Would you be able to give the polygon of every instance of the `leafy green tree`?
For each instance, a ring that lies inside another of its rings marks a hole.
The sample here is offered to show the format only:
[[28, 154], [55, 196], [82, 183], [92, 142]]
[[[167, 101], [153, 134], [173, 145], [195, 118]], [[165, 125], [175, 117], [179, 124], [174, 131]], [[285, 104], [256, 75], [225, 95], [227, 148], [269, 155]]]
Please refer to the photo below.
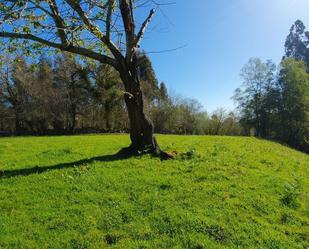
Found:
[[171, 120], [173, 122], [176, 133], [181, 134], [189, 135], [192, 134], [196, 134], [198, 133], [197, 129], [198, 125], [198, 117], [202, 109], [202, 105], [196, 100], [194, 99], [190, 99], [176, 98], [174, 101], [174, 109], [173, 113], [175, 113]]
[[233, 112], [229, 112], [226, 116], [224, 120], [220, 135], [225, 135], [238, 136], [243, 134], [243, 130], [239, 122], [239, 117]]
[[210, 118], [204, 121], [206, 123], [205, 128], [206, 128], [204, 134], [215, 135], [235, 135], [233, 136], [241, 135], [243, 134], [243, 130], [240, 124], [239, 119], [235, 113], [233, 112], [226, 112], [228, 111], [222, 108], [218, 108], [211, 113]]
[[213, 135], [221, 135], [223, 134], [223, 130], [222, 130], [224, 123], [224, 122], [227, 117], [226, 110], [225, 110], [222, 108], [217, 108], [211, 115], [211, 117], [208, 123], [208, 134]]
[[302, 61], [298, 61], [292, 58], [284, 59], [281, 64], [280, 76], [279, 81], [281, 93], [281, 100], [280, 113], [281, 129], [279, 135], [280, 140], [285, 142], [294, 147], [303, 149], [309, 151], [308, 141], [309, 129], [309, 76], [306, 70], [306, 64]]
[[241, 113], [241, 121], [246, 128], [255, 127], [256, 135], [263, 137], [267, 136], [267, 130], [266, 132], [267, 122], [267, 116], [265, 102], [266, 95], [268, 91], [275, 83], [274, 79], [274, 75], [276, 67], [271, 61], [263, 62], [258, 58], [251, 58], [247, 64], [243, 67], [241, 71], [241, 75], [243, 82], [241, 88], [236, 89], [235, 94], [233, 98], [237, 103], [239, 109]]

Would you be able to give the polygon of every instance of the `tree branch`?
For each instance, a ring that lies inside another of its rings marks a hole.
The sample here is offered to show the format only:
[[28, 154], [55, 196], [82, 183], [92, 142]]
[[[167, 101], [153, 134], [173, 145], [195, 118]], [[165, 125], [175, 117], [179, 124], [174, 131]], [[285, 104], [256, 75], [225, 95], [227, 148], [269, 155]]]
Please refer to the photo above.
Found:
[[69, 43], [65, 30], [66, 28], [64, 21], [61, 17], [59, 13], [59, 11], [56, 3], [55, 0], [47, 0], [47, 2], [49, 6], [52, 13], [52, 17], [54, 20], [55, 24], [57, 28], [58, 34], [61, 40], [62, 44], [68, 45]]
[[135, 32], [135, 23], [132, 10], [132, 4], [131, 0], [119, 0], [120, 6], [120, 10], [122, 18], [126, 36], [126, 48], [127, 58], [129, 58], [133, 48], [134, 48]]
[[111, 21], [113, 8], [115, 0], [109, 0], [108, 3], [108, 7], [106, 21], [106, 36], [109, 41], [110, 41], [110, 37], [111, 25]]
[[134, 47], [138, 47], [141, 40], [151, 20], [154, 15], [156, 10], [154, 9], [152, 9], [149, 14], [148, 16], [143, 23], [136, 37]]
[[41, 6], [37, 3], [36, 4], [35, 0], [33, 1], [34, 0], [29, 0], [30, 3], [32, 3], [33, 7], [27, 8], [29, 10], [34, 8], [35, 9], [39, 9], [51, 17], [54, 15], [49, 11]]
[[86, 26], [88, 30], [106, 45], [112, 53], [118, 60], [122, 60], [123, 58], [122, 54], [121, 53], [118, 49], [113, 43], [113, 42], [107, 39], [107, 38], [97, 26], [91, 22], [91, 21], [82, 9], [81, 7], [76, 0], [66, 0], [66, 2], [70, 5], [73, 10], [75, 10], [82, 20]]
[[105, 63], [110, 65], [117, 69], [118, 66], [116, 60], [108, 56], [100, 54], [88, 49], [82, 47], [78, 47], [71, 45], [66, 45], [52, 42], [31, 34], [23, 34], [7, 32], [0, 32], [0, 37], [7, 38], [23, 39], [28, 40], [34, 41], [48, 46], [54, 48], [64, 51], [65, 51], [81, 55], [101, 62], [101, 63]]

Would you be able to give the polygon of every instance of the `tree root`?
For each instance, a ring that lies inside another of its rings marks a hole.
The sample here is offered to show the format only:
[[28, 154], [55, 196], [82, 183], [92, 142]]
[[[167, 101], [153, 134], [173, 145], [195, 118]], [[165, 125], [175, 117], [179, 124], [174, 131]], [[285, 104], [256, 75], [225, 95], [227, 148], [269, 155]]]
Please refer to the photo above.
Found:
[[164, 151], [160, 150], [160, 154], [157, 156], [159, 156], [161, 160], [168, 160], [173, 159], [176, 157], [174, 155]]
[[155, 156], [159, 157], [161, 160], [165, 160], [174, 159], [174, 156], [173, 155], [162, 150], [161, 149], [159, 145], [158, 144], [156, 137], [153, 137], [154, 151]]
[[159, 157], [162, 160], [168, 160], [173, 159], [176, 157], [174, 155], [164, 151], [160, 149], [160, 148], [155, 137], [153, 139], [153, 145], [145, 146], [142, 148], [137, 149], [135, 146], [131, 145], [128, 147], [122, 149], [116, 154], [121, 158], [129, 158], [133, 156], [137, 156], [149, 154], [155, 157]]

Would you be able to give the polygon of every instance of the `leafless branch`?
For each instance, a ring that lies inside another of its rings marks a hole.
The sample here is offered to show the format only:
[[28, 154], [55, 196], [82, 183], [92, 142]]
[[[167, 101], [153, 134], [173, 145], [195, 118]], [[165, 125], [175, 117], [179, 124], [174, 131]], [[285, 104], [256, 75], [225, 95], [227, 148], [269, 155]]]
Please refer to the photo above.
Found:
[[149, 14], [148, 16], [143, 23], [136, 37], [134, 47], [138, 47], [141, 40], [151, 20], [155, 13], [155, 9], [152, 9]]

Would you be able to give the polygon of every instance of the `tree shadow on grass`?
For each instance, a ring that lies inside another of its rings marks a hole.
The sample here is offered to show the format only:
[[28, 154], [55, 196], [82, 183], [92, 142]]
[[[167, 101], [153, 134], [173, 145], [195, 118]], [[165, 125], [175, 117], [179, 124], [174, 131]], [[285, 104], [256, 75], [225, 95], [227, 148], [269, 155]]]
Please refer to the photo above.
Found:
[[11, 170], [0, 170], [0, 179], [5, 178], [9, 178], [19, 176], [26, 176], [34, 174], [39, 174], [52, 170], [63, 169], [82, 166], [83, 165], [90, 164], [97, 161], [100, 162], [108, 162], [127, 159], [129, 158], [129, 156], [121, 155], [118, 152], [117, 154], [111, 155], [107, 155], [90, 158], [72, 162], [56, 164], [57, 165], [45, 166], [41, 167], [37, 166], [31, 168], [27, 168]]

